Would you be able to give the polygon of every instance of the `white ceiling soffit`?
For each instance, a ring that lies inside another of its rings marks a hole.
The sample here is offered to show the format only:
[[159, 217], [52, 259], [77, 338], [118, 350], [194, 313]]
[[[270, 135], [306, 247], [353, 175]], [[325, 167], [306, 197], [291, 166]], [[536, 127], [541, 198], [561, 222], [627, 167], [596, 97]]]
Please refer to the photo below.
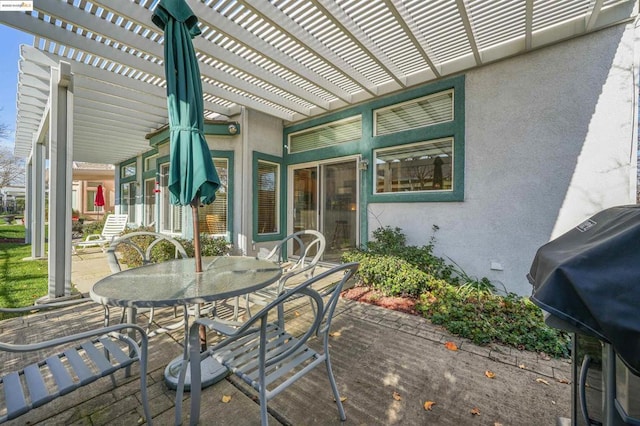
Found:
[[[637, 0], [491, 0], [186, 0], [199, 19], [202, 35], [194, 40], [203, 81], [205, 117], [211, 119], [232, 116], [243, 106], [280, 118], [288, 124], [470, 69], [631, 19], [637, 14]], [[49, 68], [62, 60], [70, 62], [74, 78], [74, 161], [118, 162], [149, 149], [144, 135], [167, 124], [163, 54], [163, 35], [150, 20], [158, 0], [52, 0], [34, 2], [34, 12], [7, 12], [0, 14], [1, 23], [35, 35], [35, 49], [23, 48], [20, 69], [15, 153], [27, 156], [47, 105]]]

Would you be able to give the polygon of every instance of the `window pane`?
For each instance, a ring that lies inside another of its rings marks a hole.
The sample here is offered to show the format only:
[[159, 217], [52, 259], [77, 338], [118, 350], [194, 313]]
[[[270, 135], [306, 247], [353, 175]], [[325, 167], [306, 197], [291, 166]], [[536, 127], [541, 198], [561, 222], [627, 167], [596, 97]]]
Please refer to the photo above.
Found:
[[95, 200], [96, 192], [95, 190], [87, 190], [86, 193], [86, 200], [85, 211], [88, 212], [98, 211], [98, 209], [94, 204]]
[[199, 228], [201, 233], [226, 237], [228, 229], [228, 181], [229, 169], [228, 160], [224, 158], [214, 158], [213, 161], [217, 171], [220, 181], [220, 186], [217, 192], [215, 201], [211, 204], [198, 208]]
[[385, 149], [376, 150], [374, 154], [375, 158], [375, 193], [432, 191], [451, 190], [453, 185], [453, 139], [446, 139], [401, 146]]
[[374, 135], [378, 136], [427, 126], [453, 120], [453, 90], [439, 93], [403, 103], [380, 109], [374, 112], [375, 126]]
[[161, 230], [166, 232], [177, 233], [181, 231], [182, 217], [182, 207], [170, 204], [170, 194], [168, 189], [169, 171], [169, 164], [165, 163], [160, 166], [160, 192], [161, 214]]
[[336, 145], [352, 141], [360, 140], [362, 136], [362, 120], [360, 115], [346, 119], [329, 123], [289, 135], [289, 152], [293, 153]]
[[156, 187], [156, 183], [155, 179], [150, 179], [145, 181], [145, 207], [144, 224], [149, 227], [155, 223]]
[[258, 165], [257, 188], [258, 192], [257, 196], [258, 204], [257, 208], [258, 214], [258, 234], [274, 233], [278, 233], [278, 190], [279, 186], [278, 177], [278, 172], [279, 168], [278, 164], [262, 161], [258, 161]]
[[131, 177], [136, 175], [136, 163], [132, 163], [121, 167], [121, 177], [124, 178]]
[[136, 189], [135, 182], [131, 182], [121, 185], [121, 203], [123, 212], [128, 213], [128, 222], [135, 222], [136, 220], [135, 207], [136, 209]]
[[153, 156], [146, 157], [144, 160], [144, 172], [154, 170], [156, 169], [156, 161], [158, 156], [156, 155], [151, 155]]

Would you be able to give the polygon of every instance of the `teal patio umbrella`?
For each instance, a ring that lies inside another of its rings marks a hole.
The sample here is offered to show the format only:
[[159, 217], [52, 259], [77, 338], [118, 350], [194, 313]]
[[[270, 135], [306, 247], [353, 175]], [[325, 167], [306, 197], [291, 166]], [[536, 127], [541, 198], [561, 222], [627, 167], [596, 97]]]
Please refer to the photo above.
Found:
[[199, 204], [211, 204], [215, 199], [215, 194], [220, 184], [204, 135], [204, 114], [202, 86], [198, 62], [191, 39], [201, 34], [197, 18], [184, 0], [160, 0], [151, 19], [164, 33], [165, 70], [167, 85], [167, 98], [170, 134], [170, 159], [169, 180], [170, 202], [175, 205], [192, 207], [196, 272], [202, 272], [199, 232], [198, 209]]
[[[204, 134], [204, 114], [202, 86], [198, 62], [191, 39], [201, 34], [197, 18], [184, 0], [159, 0], [151, 20], [164, 32], [165, 71], [167, 84], [167, 97], [170, 137], [170, 161], [169, 180], [170, 202], [175, 205], [185, 206], [190, 205], [192, 209], [193, 225], [193, 237], [195, 253], [195, 272], [202, 272], [198, 211], [199, 204], [211, 204], [215, 199], [215, 194], [220, 184], [219, 178], [214, 166]], [[178, 378], [173, 374], [182, 363], [180, 357], [168, 365], [165, 375], [168, 385], [175, 388]], [[213, 376], [207, 381], [211, 383], [224, 376], [227, 370], [220, 366], [205, 369]], [[200, 333], [201, 346], [206, 349], [206, 330], [201, 326]], [[180, 374], [185, 374], [186, 368], [181, 370]]]

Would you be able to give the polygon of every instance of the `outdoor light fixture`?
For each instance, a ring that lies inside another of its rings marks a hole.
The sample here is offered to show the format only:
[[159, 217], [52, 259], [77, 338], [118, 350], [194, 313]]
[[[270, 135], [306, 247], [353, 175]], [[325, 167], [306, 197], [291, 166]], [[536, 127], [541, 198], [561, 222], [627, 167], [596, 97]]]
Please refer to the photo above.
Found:
[[359, 163], [359, 168], [361, 171], [365, 171], [368, 169], [369, 161], [366, 159], [361, 159]]
[[238, 126], [234, 123], [232, 123], [228, 125], [228, 130], [231, 135], [235, 135], [238, 131]]

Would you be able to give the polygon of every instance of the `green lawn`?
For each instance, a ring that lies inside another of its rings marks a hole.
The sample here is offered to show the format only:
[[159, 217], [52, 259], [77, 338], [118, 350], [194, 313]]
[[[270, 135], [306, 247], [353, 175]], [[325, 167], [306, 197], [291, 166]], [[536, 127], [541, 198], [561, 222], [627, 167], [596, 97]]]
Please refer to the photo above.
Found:
[[0, 225], [0, 239], [15, 238], [25, 238], [25, 227], [22, 225]]
[[[25, 261], [23, 259], [31, 256], [31, 246], [25, 244], [0, 242], [0, 307], [16, 307], [32, 305], [35, 300], [47, 294], [47, 285], [48, 269], [47, 260]], [[0, 225], [0, 240], [11, 238], [24, 238], [25, 228], [21, 225]], [[0, 314], [0, 320], [8, 317], [10, 315]]]

